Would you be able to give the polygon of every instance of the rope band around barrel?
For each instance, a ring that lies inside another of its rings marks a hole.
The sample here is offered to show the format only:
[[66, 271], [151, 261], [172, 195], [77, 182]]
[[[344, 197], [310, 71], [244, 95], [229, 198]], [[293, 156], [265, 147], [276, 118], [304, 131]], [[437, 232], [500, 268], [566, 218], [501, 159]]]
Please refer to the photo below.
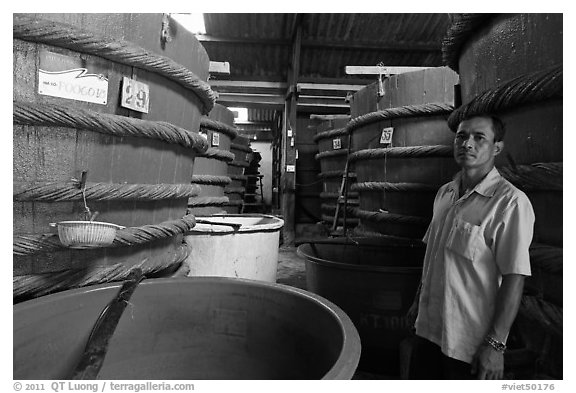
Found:
[[123, 280], [127, 278], [131, 271], [137, 268], [141, 268], [143, 275], [154, 275], [181, 264], [188, 256], [191, 250], [186, 243], [183, 243], [176, 248], [175, 252], [166, 254], [163, 258], [157, 258], [151, 259], [147, 258], [132, 266], [126, 266], [120, 263], [109, 266], [100, 266], [88, 269], [72, 269], [64, 271], [52, 273], [33, 274], [17, 276], [13, 276], [13, 298], [29, 298], [47, 295], [54, 292], [75, 288]]
[[559, 337], [563, 337], [563, 310], [562, 308], [535, 296], [529, 296], [523, 295], [519, 309], [518, 314], [530, 320], [534, 323], [542, 327], [546, 331], [554, 334]]
[[432, 145], [430, 146], [420, 146], [398, 147], [371, 149], [361, 150], [351, 154], [349, 157], [349, 162], [354, 162], [363, 160], [367, 160], [389, 158], [417, 158], [440, 157], [453, 157], [453, 146], [441, 145]]
[[483, 25], [490, 19], [496, 16], [498, 14], [459, 14], [454, 16], [454, 20], [450, 26], [442, 43], [442, 57], [444, 63], [458, 73], [458, 62], [462, 48], [468, 39]]
[[402, 215], [384, 212], [374, 211], [368, 211], [357, 208], [354, 212], [355, 216], [363, 220], [382, 223], [405, 224], [418, 226], [423, 227], [427, 226], [431, 220], [426, 218], [422, 217]]
[[[320, 198], [323, 199], [338, 199], [341, 195], [337, 192], [321, 192], [320, 194]], [[350, 192], [350, 190], [347, 194], [347, 198], [358, 198], [359, 194], [356, 192]]]
[[197, 197], [189, 199], [188, 204], [188, 208], [194, 208], [214, 206], [221, 206], [226, 204], [229, 202], [229, 198], [225, 196], [221, 197], [215, 197]]
[[230, 147], [231, 151], [232, 149], [248, 153], [252, 153], [254, 151], [248, 146], [244, 146], [246, 145], [232, 143]]
[[45, 20], [23, 14], [13, 14], [13, 37], [25, 41], [36, 42], [69, 49], [79, 52], [97, 56], [119, 63], [153, 72], [163, 76], [194, 92], [200, 99], [203, 105], [203, 113], [208, 114], [212, 109], [216, 100], [216, 96], [208, 83], [202, 80], [190, 70], [167, 57], [161, 56], [126, 41], [118, 39], [114, 39], [98, 34], [64, 23]]
[[516, 186], [524, 191], [538, 190], [559, 191], [563, 190], [563, 162], [557, 162], [555, 163], [536, 163], [528, 165], [517, 165], [514, 167], [509, 166], [497, 168], [501, 175]]
[[229, 175], [231, 179], [231, 180], [236, 181], [247, 181], [248, 177], [245, 175]]
[[231, 161], [233, 162], [229, 162], [228, 165], [236, 167], [246, 168], [250, 166], [250, 165], [248, 162], [244, 161]]
[[235, 159], [235, 155], [232, 153], [228, 151], [214, 148], [210, 147], [203, 153], [198, 154], [197, 158], [198, 157], [209, 159], [213, 159], [224, 162], [228, 163], [231, 162]]
[[420, 183], [413, 183], [403, 182], [397, 183], [383, 182], [379, 182], [372, 181], [368, 182], [365, 182], [353, 184], [350, 189], [353, 191], [363, 192], [378, 191], [401, 192], [435, 192], [439, 189], [440, 185], [435, 185]]
[[351, 120], [346, 127], [349, 133], [359, 128], [373, 123], [396, 118], [404, 118], [430, 116], [447, 115], [453, 110], [453, 106], [445, 103], [429, 103], [425, 104], [418, 104], [386, 109], [359, 116]]
[[318, 160], [335, 157], [345, 156], [349, 153], [347, 149], [339, 149], [337, 150], [332, 150], [318, 153], [315, 155], [315, 159]]
[[140, 137], [154, 139], [173, 144], [177, 144], [192, 149], [198, 153], [205, 152], [208, 148], [208, 141], [198, 133], [189, 131], [166, 122], [157, 122], [104, 113], [61, 105], [18, 102], [13, 102], [13, 120], [14, 124], [33, 126], [65, 127], [81, 129], [121, 137]]
[[517, 107], [553, 99], [561, 99], [563, 95], [563, 74], [562, 65], [558, 65], [546, 69], [517, 77], [504, 83], [493, 89], [487, 90], [475, 97], [468, 103], [457, 108], [448, 118], [448, 125], [454, 132], [462, 120], [477, 115], [490, 114], [512, 109]]
[[344, 128], [341, 128], [324, 131], [316, 134], [313, 139], [314, 142], [317, 143], [322, 139], [328, 139], [348, 135], [348, 130], [345, 126]]
[[192, 178], [191, 183], [195, 184], [206, 185], [223, 186], [228, 185], [232, 181], [230, 177], [226, 176], [203, 175], [193, 175]]
[[[322, 179], [335, 178], [342, 178], [344, 174], [344, 170], [333, 170], [335, 171], [331, 171], [321, 172], [317, 174], [317, 177]], [[350, 179], [354, 179], [358, 176], [353, 172], [349, 172], [346, 176]]]
[[228, 136], [230, 140], [234, 140], [238, 135], [238, 130], [234, 127], [219, 121], [211, 119], [205, 116], [201, 118], [200, 128], [218, 132]]
[[[200, 186], [189, 184], [134, 184], [112, 183], [93, 183], [87, 182], [85, 185], [85, 198], [91, 200], [99, 201], [122, 200], [126, 201], [131, 200], [152, 201], [172, 199], [181, 199], [195, 196], [200, 193]], [[41, 184], [19, 183], [14, 183], [13, 198], [14, 201], [33, 201], [56, 202], [82, 200], [83, 196], [82, 191], [79, 186], [79, 182], [74, 180], [66, 183], [45, 183]]]
[[245, 193], [245, 187], [226, 187], [224, 191], [225, 194], [241, 194]]
[[[184, 233], [195, 226], [195, 217], [192, 215], [187, 215], [180, 219], [174, 220], [170, 220], [154, 225], [146, 225], [139, 227], [130, 227], [117, 230], [114, 242], [108, 247], [129, 246], [137, 245], [147, 243], [156, 240], [175, 236]], [[57, 251], [68, 250], [68, 248], [62, 245], [57, 234], [13, 234], [13, 255], [27, 255]]]

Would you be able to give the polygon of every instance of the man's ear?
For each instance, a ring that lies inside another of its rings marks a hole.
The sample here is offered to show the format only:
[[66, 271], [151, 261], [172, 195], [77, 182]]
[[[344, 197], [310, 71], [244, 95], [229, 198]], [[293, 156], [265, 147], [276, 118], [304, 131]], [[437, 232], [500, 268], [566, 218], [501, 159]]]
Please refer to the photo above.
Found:
[[502, 141], [497, 141], [499, 142], [495, 142], [494, 156], [495, 156], [501, 153], [504, 148], [504, 142]]

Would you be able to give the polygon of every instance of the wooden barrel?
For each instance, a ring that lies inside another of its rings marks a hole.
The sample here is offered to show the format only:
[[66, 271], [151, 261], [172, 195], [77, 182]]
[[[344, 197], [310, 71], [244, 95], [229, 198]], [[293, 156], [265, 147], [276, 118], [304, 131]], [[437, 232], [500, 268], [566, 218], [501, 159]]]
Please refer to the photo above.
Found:
[[227, 213], [234, 214], [240, 214], [242, 210], [244, 195], [246, 191], [246, 186], [247, 178], [244, 173], [245, 169], [249, 167], [252, 153], [252, 149], [250, 147], [250, 140], [243, 136], [239, 136], [233, 140], [230, 151], [234, 154], [235, 157], [233, 161], [228, 163], [228, 175], [231, 179], [231, 183], [225, 188], [225, 195], [229, 197], [229, 202], [224, 205], [224, 209]]
[[200, 185], [201, 189], [199, 196], [189, 199], [189, 213], [205, 216], [224, 212], [223, 207], [229, 200], [224, 191], [225, 187], [232, 181], [228, 176], [228, 163], [234, 160], [234, 154], [230, 152], [231, 141], [237, 137], [238, 133], [234, 125], [234, 114], [224, 106], [216, 104], [208, 117], [202, 118], [200, 126], [200, 133], [206, 137], [210, 148], [195, 159], [194, 172], [192, 183]]
[[[13, 175], [14, 299], [28, 298], [63, 289], [119, 279], [126, 277], [130, 268], [137, 265], [146, 273], [155, 273], [180, 264], [189, 250], [182, 246], [182, 233], [194, 225], [193, 217], [185, 217], [188, 198], [198, 194], [200, 188], [190, 184], [195, 156], [208, 148], [206, 141], [198, 133], [201, 114], [209, 112], [214, 104], [214, 95], [207, 83], [209, 60], [205, 51], [192, 34], [161, 14], [14, 14], [13, 27], [14, 90]], [[113, 248], [71, 249], [62, 246], [49, 224], [63, 221], [84, 219], [84, 197], [91, 211], [99, 213], [97, 220], [128, 227], [116, 235]], [[163, 25], [172, 37], [170, 41], [163, 40], [161, 34]], [[148, 97], [148, 112], [140, 112], [145, 106]], [[82, 171], [86, 173], [85, 182], [81, 182]]]
[[421, 239], [431, 218], [434, 196], [439, 187], [450, 180], [458, 169], [453, 159], [452, 146], [454, 135], [448, 127], [446, 120], [454, 105], [454, 86], [457, 82], [457, 75], [446, 66], [391, 76], [382, 83], [383, 94], [378, 94], [380, 87], [378, 83], [370, 85], [354, 94], [351, 104], [352, 119], [346, 127], [352, 136], [350, 162], [356, 174], [356, 183], [349, 189], [359, 193], [359, 207], [354, 214], [359, 218], [364, 230], [388, 235]]
[[456, 14], [443, 44], [444, 62], [460, 73], [462, 104], [449, 118], [451, 129], [456, 129], [461, 118], [477, 114], [493, 113], [503, 120], [506, 129], [504, 152], [496, 158], [496, 165], [502, 175], [527, 194], [535, 213], [534, 239], [530, 249], [532, 276], [526, 280], [525, 292], [515, 324], [515, 329], [528, 350], [535, 352], [538, 359], [540, 372], [549, 377], [562, 379], [562, 292], [563, 278], [562, 269], [563, 219], [563, 125], [562, 74], [563, 52], [563, 14]]
[[[505, 123], [506, 132], [504, 153], [497, 157], [496, 166], [511, 168], [511, 163], [521, 167], [516, 172], [526, 169], [526, 176], [536, 179], [539, 175], [554, 179], [561, 189], [551, 190], [543, 184], [524, 187], [536, 213], [535, 232], [535, 241], [562, 247], [562, 162], [563, 158], [562, 93], [562, 61], [563, 19], [562, 14], [506, 14], [484, 19], [464, 38], [456, 42], [449, 41], [444, 45], [445, 59], [459, 71], [463, 106], [457, 114], [472, 110], [468, 107], [474, 102], [485, 101]], [[510, 85], [516, 78], [518, 87], [498, 94], [498, 90]], [[548, 170], [544, 172], [529, 167], [537, 162]], [[494, 92], [492, 100], [482, 99], [481, 93]], [[457, 126], [458, 116], [454, 116], [453, 126]], [[528, 88], [522, 88], [522, 78]], [[460, 50], [453, 48], [457, 44]], [[499, 99], [500, 103], [492, 103]]]
[[[318, 146], [318, 153], [315, 158], [320, 162], [321, 171], [319, 177], [322, 181], [322, 194], [321, 192], [322, 203], [321, 207], [323, 215], [328, 214], [329, 219], [331, 214], [332, 216], [328, 223], [332, 223], [336, 205], [340, 192], [348, 155], [349, 141], [349, 133], [346, 127], [350, 119], [349, 115], [343, 116], [327, 115], [329, 116], [318, 116], [321, 120], [320, 124], [318, 125], [314, 139]], [[349, 191], [351, 187], [356, 181], [356, 175], [350, 167], [347, 174], [348, 184], [347, 205], [358, 207], [358, 193]], [[347, 218], [351, 227], [357, 224], [357, 219], [352, 218], [352, 212], [348, 211]], [[341, 210], [338, 216], [343, 217]]]

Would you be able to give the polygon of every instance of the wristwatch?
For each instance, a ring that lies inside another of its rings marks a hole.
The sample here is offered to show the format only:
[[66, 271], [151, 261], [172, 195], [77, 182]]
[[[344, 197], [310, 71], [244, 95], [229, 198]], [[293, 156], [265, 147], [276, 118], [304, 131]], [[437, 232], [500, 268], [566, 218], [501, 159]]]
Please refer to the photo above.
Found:
[[499, 352], [504, 352], [507, 348], [505, 343], [499, 341], [490, 336], [486, 336], [484, 340], [484, 342], [490, 346], [495, 350]]

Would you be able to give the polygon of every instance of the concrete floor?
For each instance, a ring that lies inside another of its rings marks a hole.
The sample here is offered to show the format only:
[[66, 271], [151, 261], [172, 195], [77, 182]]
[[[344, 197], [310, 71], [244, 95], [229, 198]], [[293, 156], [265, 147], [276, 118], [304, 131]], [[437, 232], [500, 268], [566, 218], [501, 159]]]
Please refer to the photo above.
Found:
[[[281, 246], [279, 249], [278, 260], [277, 283], [288, 285], [306, 290], [306, 284], [305, 261], [296, 254], [297, 247], [291, 246]], [[358, 370], [357, 371], [352, 379], [359, 380], [383, 380], [396, 379], [389, 376], [374, 374]]]

